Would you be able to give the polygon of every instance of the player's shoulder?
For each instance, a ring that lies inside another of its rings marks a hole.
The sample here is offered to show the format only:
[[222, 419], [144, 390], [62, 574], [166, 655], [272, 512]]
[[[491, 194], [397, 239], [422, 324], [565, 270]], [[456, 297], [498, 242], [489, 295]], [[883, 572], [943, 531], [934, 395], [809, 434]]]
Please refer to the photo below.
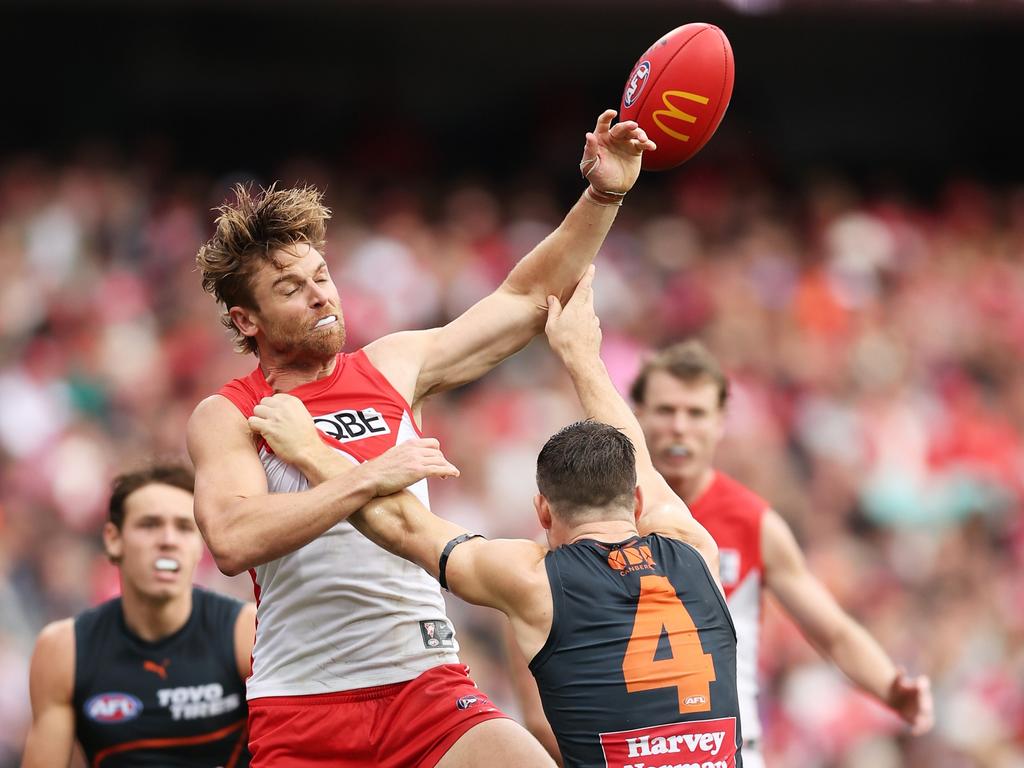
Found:
[[[212, 446], [219, 443], [227, 436], [244, 437], [246, 441], [251, 441], [251, 435], [245, 413], [237, 404], [221, 394], [215, 394], [207, 397], [196, 405], [186, 425], [186, 440], [195, 460], [194, 450], [202, 446]], [[252, 406], [248, 410], [251, 415]]]
[[75, 673], [76, 653], [74, 619], [68, 618], [47, 624], [39, 633], [31, 659], [29, 675], [33, 701], [47, 701], [55, 703], [70, 703], [73, 694]]
[[247, 604], [235, 597], [227, 595], [196, 585], [193, 589], [192, 603], [194, 612], [197, 612], [204, 621], [222, 621], [227, 620], [234, 621], [238, 614]]
[[770, 508], [769, 503], [755, 492], [730, 476], [723, 472], [716, 470], [714, 481], [703, 498], [698, 503], [703, 502], [707, 504], [726, 508], [738, 514], [761, 516]]
[[474, 559], [476, 571], [487, 578], [489, 582], [500, 588], [500, 591], [508, 596], [525, 598], [536, 588], [547, 583], [544, 559], [548, 552], [547, 547], [527, 539], [480, 539], [470, 540], [467, 544], [477, 549], [477, 553]]
[[51, 654], [60, 654], [73, 651], [75, 642], [75, 618], [66, 618], [49, 623], [43, 627], [37, 638], [35, 648], [35, 653], [45, 657]]
[[195, 406], [189, 420], [189, 424], [221, 420], [229, 418], [234, 419], [242, 419], [242, 414], [235, 403], [230, 399], [219, 392], [206, 397]]

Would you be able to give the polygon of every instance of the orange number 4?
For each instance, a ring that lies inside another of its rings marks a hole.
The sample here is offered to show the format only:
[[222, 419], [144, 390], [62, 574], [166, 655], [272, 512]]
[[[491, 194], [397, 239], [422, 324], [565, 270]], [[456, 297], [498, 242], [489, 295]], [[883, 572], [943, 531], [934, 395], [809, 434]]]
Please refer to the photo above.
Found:
[[[684, 714], [711, 711], [710, 683], [716, 679], [712, 655], [703, 652], [697, 629], [690, 614], [667, 578], [659, 575], [641, 575], [641, 590], [632, 632], [623, 662], [623, 672], [627, 688], [630, 693], [670, 687], [677, 688], [680, 712]], [[667, 634], [672, 658], [655, 659], [663, 628]]]

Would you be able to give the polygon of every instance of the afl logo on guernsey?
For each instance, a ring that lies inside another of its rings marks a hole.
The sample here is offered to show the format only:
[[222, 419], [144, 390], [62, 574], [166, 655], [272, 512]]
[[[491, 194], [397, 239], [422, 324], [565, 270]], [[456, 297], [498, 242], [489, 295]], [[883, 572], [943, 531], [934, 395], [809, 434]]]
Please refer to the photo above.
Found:
[[645, 60], [639, 63], [627, 82], [627, 87], [623, 99], [623, 103], [626, 108], [631, 107], [636, 101], [642, 92], [649, 78], [651, 67], [649, 62]]
[[84, 713], [92, 720], [99, 723], [119, 723], [129, 721], [138, 717], [144, 708], [140, 699], [127, 693], [115, 692], [109, 692], [96, 695], [87, 700], [84, 706]]

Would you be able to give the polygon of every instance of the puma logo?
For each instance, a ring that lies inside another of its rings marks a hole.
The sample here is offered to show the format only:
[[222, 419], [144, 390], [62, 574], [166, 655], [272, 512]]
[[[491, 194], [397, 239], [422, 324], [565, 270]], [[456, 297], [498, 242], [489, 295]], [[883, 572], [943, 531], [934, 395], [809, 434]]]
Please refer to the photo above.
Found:
[[167, 680], [167, 668], [170, 663], [170, 659], [165, 659], [161, 664], [150, 660], [144, 660], [143, 665], [143, 669], [159, 676], [163, 680]]

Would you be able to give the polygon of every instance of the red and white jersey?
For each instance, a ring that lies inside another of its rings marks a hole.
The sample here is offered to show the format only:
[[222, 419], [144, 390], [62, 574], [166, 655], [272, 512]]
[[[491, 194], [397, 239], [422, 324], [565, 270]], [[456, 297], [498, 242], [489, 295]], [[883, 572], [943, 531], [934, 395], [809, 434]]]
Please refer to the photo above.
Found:
[[[258, 607], [252, 676], [248, 679], [247, 698], [328, 693], [406, 681], [437, 665], [457, 663], [457, 646], [438, 583], [420, 568], [376, 546], [344, 520], [300, 549], [250, 570]], [[339, 355], [332, 375], [289, 391], [304, 402], [327, 443], [357, 463], [374, 458], [396, 444], [420, 436], [408, 404], [361, 351]], [[306, 477], [293, 466], [276, 457], [265, 441], [260, 441], [259, 452], [271, 493], [299, 492], [309, 487]], [[274, 394], [259, 366], [249, 376], [229, 382], [219, 391], [248, 418], [263, 397]], [[424, 479], [408, 489], [428, 506], [427, 485]]]
[[694, 518], [707, 529], [718, 545], [720, 557], [720, 576], [737, 634], [737, 681], [742, 727], [744, 739], [758, 739], [762, 735], [756, 700], [758, 689], [758, 646], [760, 627], [763, 574], [761, 551], [761, 522], [769, 505], [754, 493], [723, 473], [716, 471], [712, 483], [689, 507]]

